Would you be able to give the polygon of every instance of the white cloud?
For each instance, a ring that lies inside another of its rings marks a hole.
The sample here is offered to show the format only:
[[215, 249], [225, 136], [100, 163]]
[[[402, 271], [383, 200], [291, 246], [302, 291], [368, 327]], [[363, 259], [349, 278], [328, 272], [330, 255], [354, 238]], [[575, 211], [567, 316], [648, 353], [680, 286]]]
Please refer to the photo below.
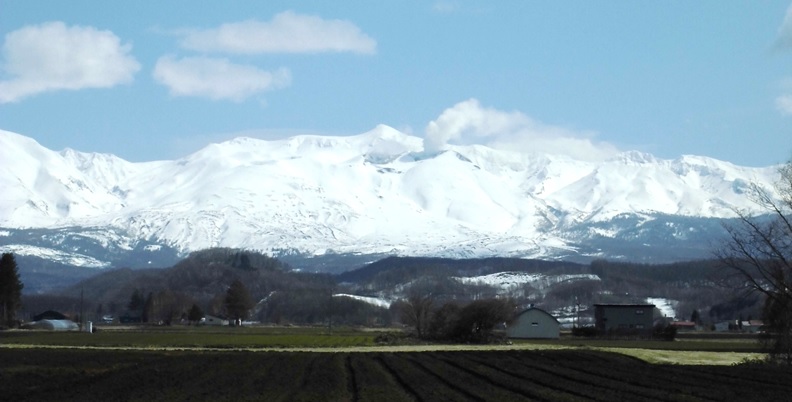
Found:
[[451, 1], [445, 0], [439, 0], [434, 3], [433, 7], [434, 11], [441, 13], [451, 13], [457, 10], [457, 5]]
[[270, 72], [252, 66], [235, 64], [221, 58], [191, 57], [176, 59], [172, 56], [163, 56], [157, 61], [153, 74], [155, 80], [168, 87], [171, 95], [176, 96], [192, 96], [205, 97], [215, 100], [230, 100], [240, 102], [251, 96], [264, 91], [276, 89], [288, 86], [291, 82], [291, 75], [288, 69], [283, 68]]
[[792, 48], [792, 5], [790, 5], [787, 11], [784, 19], [778, 31], [778, 35], [776, 45], [779, 48], [783, 49], [788, 48]]
[[135, 73], [140, 70], [140, 65], [129, 53], [132, 47], [128, 44], [122, 45], [119, 38], [110, 31], [97, 29], [93, 27], [67, 26], [62, 22], [50, 22], [37, 25], [30, 25], [9, 33], [4, 37], [2, 69], [7, 79], [0, 81], [0, 103], [16, 102], [24, 98], [48, 91], [63, 90], [74, 90], [86, 88], [108, 88], [120, 84], [131, 82]]
[[270, 22], [263, 22], [252, 20], [225, 24], [213, 29], [189, 31], [185, 32], [181, 44], [185, 48], [198, 51], [246, 54], [273, 53], [351, 52], [369, 54], [376, 53], [376, 41], [365, 34], [353, 23], [342, 20], [326, 20], [316, 16], [302, 15], [289, 11], [276, 14]]
[[611, 144], [593, 141], [594, 133], [577, 131], [561, 127], [548, 125], [537, 121], [520, 112], [506, 112], [491, 108], [482, 107], [477, 99], [469, 99], [443, 111], [439, 117], [427, 125], [425, 132], [424, 147], [427, 152], [435, 152], [441, 150], [449, 143], [467, 144], [480, 143], [495, 148], [525, 152], [535, 152], [566, 155], [583, 160], [603, 160], [616, 154], [620, 151]]
[[776, 98], [776, 106], [779, 111], [783, 114], [792, 115], [792, 95], [786, 94], [788, 95], [783, 95]]

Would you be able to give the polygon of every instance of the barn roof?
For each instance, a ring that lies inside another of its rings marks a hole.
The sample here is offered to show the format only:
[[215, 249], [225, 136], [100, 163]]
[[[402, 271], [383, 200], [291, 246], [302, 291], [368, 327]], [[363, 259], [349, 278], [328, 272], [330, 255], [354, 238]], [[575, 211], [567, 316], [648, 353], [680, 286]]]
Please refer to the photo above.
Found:
[[554, 320], [558, 323], [559, 322], [556, 317], [544, 310], [534, 307], [530, 307], [516, 314], [515, 317], [516, 318], [528, 312], [533, 311], [534, 311], [545, 314]]

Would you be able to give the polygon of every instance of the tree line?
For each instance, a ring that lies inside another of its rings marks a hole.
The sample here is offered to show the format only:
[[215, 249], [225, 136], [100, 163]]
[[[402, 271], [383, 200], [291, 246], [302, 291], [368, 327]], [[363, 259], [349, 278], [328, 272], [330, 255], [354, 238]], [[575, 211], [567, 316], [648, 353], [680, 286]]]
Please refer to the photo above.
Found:
[[411, 293], [405, 300], [394, 304], [392, 308], [398, 312], [402, 323], [409, 326], [418, 338], [427, 340], [448, 341], [472, 343], [489, 343], [498, 341], [503, 339], [495, 335], [495, 329], [508, 324], [514, 316], [516, 305], [513, 300], [506, 298], [489, 298], [463, 302], [452, 300], [446, 301], [441, 304], [430, 294]]

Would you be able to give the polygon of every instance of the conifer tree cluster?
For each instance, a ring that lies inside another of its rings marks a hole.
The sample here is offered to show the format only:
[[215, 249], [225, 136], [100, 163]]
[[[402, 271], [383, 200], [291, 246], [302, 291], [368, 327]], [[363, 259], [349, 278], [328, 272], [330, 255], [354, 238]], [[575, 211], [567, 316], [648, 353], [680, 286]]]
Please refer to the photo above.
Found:
[[3, 326], [13, 326], [16, 319], [16, 312], [21, 305], [21, 293], [24, 286], [20, 279], [16, 262], [12, 253], [4, 253], [0, 261], [0, 312]]

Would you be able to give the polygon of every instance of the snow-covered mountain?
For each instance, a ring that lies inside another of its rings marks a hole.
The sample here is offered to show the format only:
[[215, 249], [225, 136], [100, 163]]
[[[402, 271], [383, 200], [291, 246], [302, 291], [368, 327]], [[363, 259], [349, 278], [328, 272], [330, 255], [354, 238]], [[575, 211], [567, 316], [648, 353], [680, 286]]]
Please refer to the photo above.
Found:
[[601, 257], [641, 260], [707, 257], [713, 237], [721, 233], [721, 220], [733, 217], [735, 208], [761, 213], [746, 194], [752, 183], [772, 190], [777, 168], [747, 168], [700, 156], [687, 156], [674, 160], [662, 160], [640, 152], [626, 152], [603, 162], [582, 162], [562, 156], [516, 153], [479, 146], [450, 146], [438, 153], [425, 153], [422, 140], [382, 125], [366, 133], [348, 137], [299, 136], [275, 141], [241, 138], [209, 146], [180, 160], [132, 163], [112, 155], [48, 150], [26, 136], [0, 130], [0, 249], [57, 260], [88, 261], [91, 267], [130, 264], [124, 257], [133, 253], [136, 262], [155, 259], [157, 251], [166, 250], [171, 256], [210, 247], [227, 247], [317, 255], [336, 253], [417, 255], [464, 257], [497, 255], [545, 258], [576, 258]]

